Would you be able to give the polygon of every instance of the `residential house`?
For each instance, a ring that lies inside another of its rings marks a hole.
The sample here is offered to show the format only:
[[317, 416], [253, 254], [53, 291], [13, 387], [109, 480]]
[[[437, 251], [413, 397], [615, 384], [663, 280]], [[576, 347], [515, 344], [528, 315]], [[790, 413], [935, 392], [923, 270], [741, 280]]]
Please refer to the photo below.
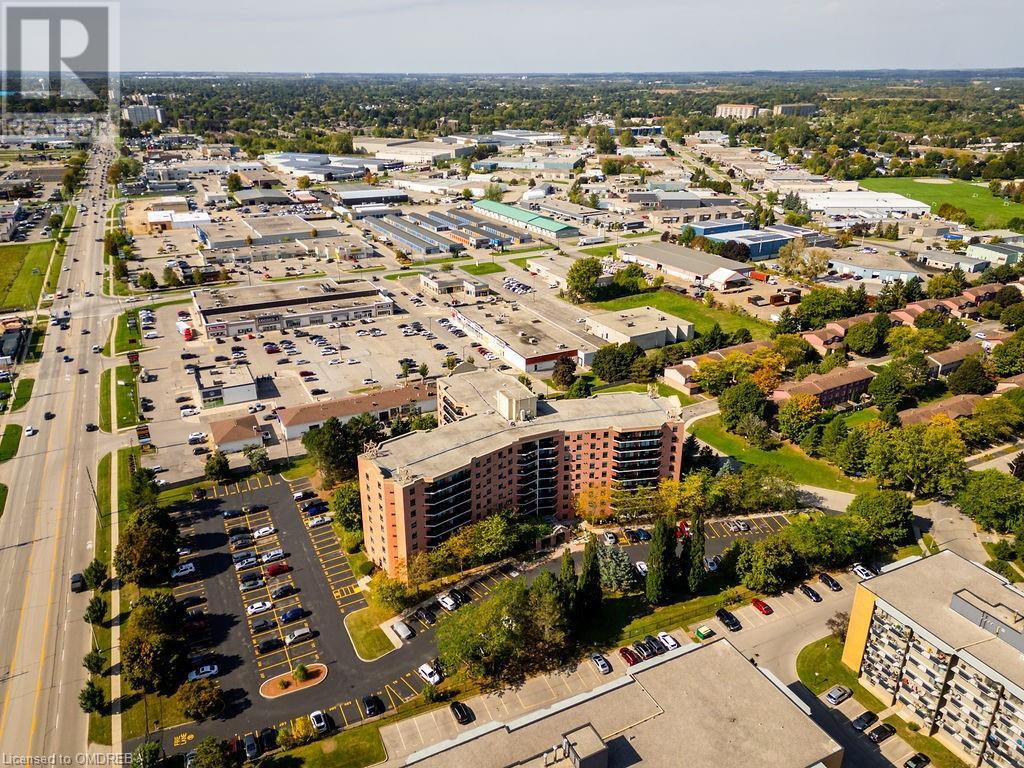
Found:
[[808, 394], [816, 396], [822, 408], [829, 408], [848, 401], [856, 401], [867, 392], [868, 386], [875, 374], [866, 367], [853, 366], [836, 368], [825, 374], [812, 374], [800, 381], [786, 382], [773, 392], [771, 400], [780, 405], [794, 396], [800, 394]]
[[960, 367], [966, 358], [975, 355], [984, 355], [984, 349], [978, 341], [968, 341], [955, 344], [944, 350], [933, 352], [925, 357], [930, 377], [943, 379]]
[[944, 314], [950, 313], [950, 308], [943, 303], [943, 300], [935, 299], [926, 299], [907, 304], [904, 308], [889, 313], [890, 318], [894, 321], [894, 324], [913, 325], [917, 317], [927, 311], [934, 311]]
[[735, 353], [750, 354], [757, 350], [771, 345], [770, 340], [758, 340], [719, 349], [700, 356], [696, 358], [688, 359], [677, 365], [667, 367], [663, 373], [663, 379], [665, 383], [687, 394], [694, 394], [701, 391], [700, 386], [694, 381], [693, 377], [700, 365], [706, 362], [723, 360], [729, 355]]

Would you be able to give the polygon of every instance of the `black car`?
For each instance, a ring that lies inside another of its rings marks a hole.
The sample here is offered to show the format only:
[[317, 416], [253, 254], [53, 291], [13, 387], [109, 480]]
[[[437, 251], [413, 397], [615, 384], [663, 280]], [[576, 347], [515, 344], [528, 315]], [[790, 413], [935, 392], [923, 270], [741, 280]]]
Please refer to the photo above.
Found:
[[470, 601], [469, 595], [457, 588], [453, 588], [449, 590], [449, 595], [460, 605], [467, 605]]
[[281, 638], [277, 637], [273, 637], [260, 641], [257, 645], [257, 650], [260, 655], [265, 654], [278, 649], [283, 646], [283, 642]]
[[224, 355], [218, 355], [214, 357], [215, 362], [224, 362], [228, 361], [228, 357]]
[[85, 423], [85, 431], [90, 432], [97, 431], [98, 427], [95, 423]]
[[813, 602], [821, 602], [822, 599], [817, 591], [805, 584], [800, 584], [798, 590]]
[[290, 584], [284, 584], [272, 590], [270, 594], [271, 598], [274, 600], [280, 599], [294, 593], [294, 587]]
[[243, 743], [245, 755], [247, 760], [252, 761], [259, 757], [261, 751], [260, 746], [254, 734], [249, 733], [244, 736]]
[[314, 396], [327, 394], [327, 390], [320, 388], [314, 388], [309, 392]]
[[251, 626], [252, 632], [257, 633], [272, 629], [275, 625], [275, 621], [270, 618], [261, 618], [254, 621]]
[[375, 695], [367, 695], [362, 698], [362, 705], [366, 716], [369, 717], [375, 716], [383, 713], [385, 708], [380, 698]]
[[646, 635], [643, 641], [659, 655], [664, 653], [668, 650], [662, 642], [652, 635]]
[[458, 724], [467, 724], [473, 721], [473, 714], [470, 708], [465, 704], [457, 700], [450, 702], [450, 709]]
[[222, 512], [222, 518], [226, 520], [231, 519], [238, 517], [242, 515], [241, 509], [227, 509]]
[[646, 542], [651, 540], [651, 533], [643, 529], [638, 529], [636, 532], [638, 541], [642, 542]]
[[175, 398], [174, 402], [177, 404], [185, 403], [190, 401], [191, 397], [187, 395], [183, 395]]
[[629, 542], [634, 544], [640, 541], [637, 530], [628, 528], [623, 529], [623, 533]]
[[436, 617], [434, 613], [427, 608], [423, 607], [415, 611], [413, 615], [416, 619], [428, 625], [433, 625], [436, 621]]
[[916, 753], [903, 764], [903, 768], [923, 768], [931, 762], [929, 757], [922, 753]]
[[866, 711], [851, 722], [853, 729], [859, 731], [863, 731], [878, 721], [878, 717], [874, 712]]
[[888, 723], [883, 723], [872, 730], [868, 733], [868, 738], [874, 743], [878, 745], [896, 733], [896, 728]]
[[741, 630], [741, 625], [739, 621], [731, 612], [724, 608], [721, 608], [716, 611], [716, 616], [721, 623], [731, 632], [735, 632]]
[[646, 642], [641, 640], [642, 641], [637, 641], [632, 644], [632, 648], [635, 652], [643, 661], [653, 657], [657, 654], [654, 649], [650, 648]]
[[55, 414], [53, 412], [49, 411], [45, 411], [44, 414], [44, 419], [47, 420], [51, 420], [55, 418]]
[[276, 748], [277, 744], [277, 730], [271, 727], [264, 727], [259, 734], [259, 738], [264, 752], [270, 751]]
[[201, 595], [188, 595], [178, 601], [181, 607], [185, 609], [192, 608], [206, 602], [206, 598]]
[[180, 359], [185, 360], [194, 359], [198, 356], [196, 354], [188, 352], [184, 352], [180, 354]]
[[197, 456], [204, 454], [208, 452], [208, 448], [201, 446], [193, 448], [192, 454]]
[[829, 574], [825, 573], [820, 573], [819, 579], [828, 589], [834, 592], [842, 591], [842, 585], [833, 577]]

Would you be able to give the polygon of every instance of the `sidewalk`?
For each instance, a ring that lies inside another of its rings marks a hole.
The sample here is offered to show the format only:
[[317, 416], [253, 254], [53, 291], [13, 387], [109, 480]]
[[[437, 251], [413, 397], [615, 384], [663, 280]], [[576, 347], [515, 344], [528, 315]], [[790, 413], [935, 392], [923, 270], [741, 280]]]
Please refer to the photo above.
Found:
[[111, 675], [111, 751], [116, 754], [123, 753], [123, 745], [121, 719], [121, 689], [119, 643], [120, 629], [119, 619], [120, 615], [120, 599], [119, 580], [113, 570], [113, 556], [117, 549], [119, 530], [119, 512], [117, 480], [118, 473], [117, 469], [118, 453], [116, 449], [111, 452], [111, 471], [110, 475], [111, 485], [111, 563], [112, 579], [111, 602], [112, 621], [111, 632], [111, 652], [110, 665], [117, 673]]

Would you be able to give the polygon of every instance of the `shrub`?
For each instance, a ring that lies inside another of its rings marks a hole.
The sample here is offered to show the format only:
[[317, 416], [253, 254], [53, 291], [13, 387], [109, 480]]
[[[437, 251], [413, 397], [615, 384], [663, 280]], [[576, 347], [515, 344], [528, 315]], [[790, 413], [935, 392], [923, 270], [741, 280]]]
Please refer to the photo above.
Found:
[[1007, 540], [999, 540], [994, 543], [991, 548], [992, 555], [995, 559], [1008, 561], [1015, 559], [1016, 553], [1014, 548]]
[[1006, 560], [992, 559], [986, 562], [985, 565], [988, 569], [1011, 581], [1018, 579], [1019, 577], [1015, 570]]
[[304, 664], [299, 664], [294, 669], [292, 674], [295, 680], [300, 683], [308, 680], [310, 676], [307, 668]]
[[361, 548], [363, 541], [363, 534], [361, 530], [356, 530], [342, 529], [339, 539], [340, 545], [345, 553], [350, 554], [357, 552]]

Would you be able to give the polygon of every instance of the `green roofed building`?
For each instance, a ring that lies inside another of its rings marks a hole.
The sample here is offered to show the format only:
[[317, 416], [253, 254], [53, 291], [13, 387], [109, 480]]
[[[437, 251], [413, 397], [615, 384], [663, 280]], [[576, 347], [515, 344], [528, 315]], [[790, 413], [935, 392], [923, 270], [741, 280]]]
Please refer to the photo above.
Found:
[[542, 238], [556, 240], [575, 237], [579, 237], [579, 231], [576, 227], [539, 215], [534, 212], [515, 206], [488, 200], [479, 200], [472, 205], [474, 211], [495, 220], [524, 229]]

